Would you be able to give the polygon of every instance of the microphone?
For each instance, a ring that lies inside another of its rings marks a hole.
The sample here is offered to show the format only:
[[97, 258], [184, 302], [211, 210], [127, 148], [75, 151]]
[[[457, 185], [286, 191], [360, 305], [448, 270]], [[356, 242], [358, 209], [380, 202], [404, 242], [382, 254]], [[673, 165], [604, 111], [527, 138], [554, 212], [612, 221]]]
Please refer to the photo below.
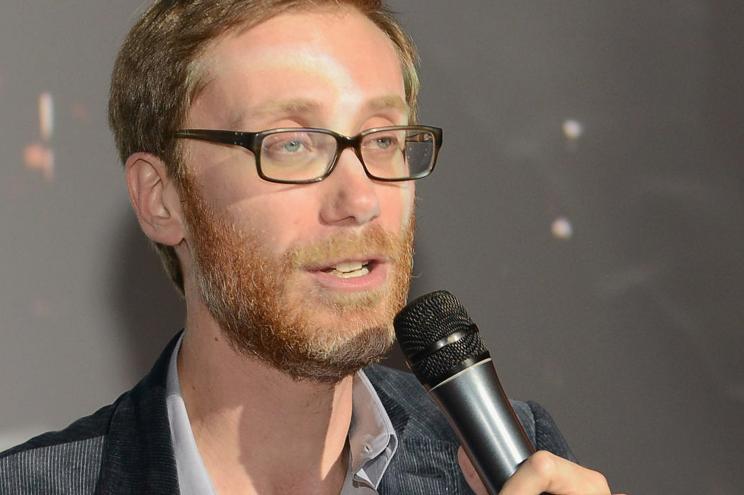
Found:
[[497, 495], [503, 485], [516, 471], [519, 465], [535, 451], [509, 402], [499, 381], [488, 351], [480, 339], [477, 328], [460, 302], [448, 291], [437, 291], [422, 296], [410, 302], [394, 319], [395, 332], [408, 365], [434, 401], [444, 413], [489, 493]]

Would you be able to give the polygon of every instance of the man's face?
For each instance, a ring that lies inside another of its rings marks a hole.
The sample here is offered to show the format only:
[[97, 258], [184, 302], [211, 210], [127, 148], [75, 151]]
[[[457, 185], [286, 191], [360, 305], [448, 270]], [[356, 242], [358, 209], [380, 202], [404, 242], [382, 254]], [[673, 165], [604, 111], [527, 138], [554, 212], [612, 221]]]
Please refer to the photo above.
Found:
[[[242, 148], [191, 141], [186, 146], [186, 164], [190, 175], [183, 192], [190, 233], [186, 238], [194, 261], [191, 271], [201, 299], [236, 349], [250, 353], [296, 377], [334, 381], [384, 354], [392, 342], [392, 318], [405, 301], [411, 268], [414, 183], [385, 183], [369, 180], [352, 149], [344, 151], [332, 175], [318, 184], [282, 185], [259, 179], [252, 154]], [[251, 29], [220, 40], [203, 54], [201, 68], [208, 83], [192, 104], [185, 127], [255, 131], [283, 127], [322, 127], [350, 136], [373, 127], [406, 124], [408, 119], [400, 62], [391, 41], [374, 24], [356, 11], [346, 9], [283, 14]]]

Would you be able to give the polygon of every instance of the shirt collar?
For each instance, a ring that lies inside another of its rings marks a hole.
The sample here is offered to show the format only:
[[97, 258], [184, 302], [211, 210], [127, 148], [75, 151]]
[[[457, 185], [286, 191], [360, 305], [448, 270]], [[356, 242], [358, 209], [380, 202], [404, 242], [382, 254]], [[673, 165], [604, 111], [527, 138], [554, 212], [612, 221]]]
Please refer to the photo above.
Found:
[[[352, 416], [348, 439], [350, 453], [349, 472], [342, 495], [346, 495], [349, 481], [376, 489], [397, 449], [398, 442], [396, 433], [388, 415], [374, 388], [364, 372], [360, 370], [354, 375], [352, 389]], [[175, 346], [170, 360], [167, 377], [166, 400], [170, 430], [173, 444], [180, 489], [183, 495], [213, 495], [215, 491], [196, 445], [181, 391], [177, 365], [177, 359], [183, 337], [183, 333]]]
[[365, 483], [376, 489], [397, 448], [397, 436], [389, 417], [376, 392], [366, 375], [360, 370], [354, 375], [352, 393], [352, 418], [348, 438], [350, 450], [350, 472], [356, 481]]
[[166, 401], [171, 437], [173, 445], [180, 491], [181, 495], [214, 495], [215, 492], [205, 466], [197, 448], [181, 391], [180, 381], [178, 376], [177, 359], [184, 333], [182, 333], [177, 342], [170, 358], [166, 384]]

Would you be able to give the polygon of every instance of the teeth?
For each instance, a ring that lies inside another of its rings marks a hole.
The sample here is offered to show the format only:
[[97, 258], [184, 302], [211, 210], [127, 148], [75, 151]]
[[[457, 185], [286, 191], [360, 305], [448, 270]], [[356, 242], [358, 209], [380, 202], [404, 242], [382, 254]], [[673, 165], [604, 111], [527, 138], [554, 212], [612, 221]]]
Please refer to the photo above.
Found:
[[360, 270], [365, 266], [365, 263], [359, 262], [344, 262], [338, 264], [333, 267], [336, 271], [344, 273], [352, 272]]
[[346, 279], [350, 278], [354, 278], [363, 276], [369, 273], [369, 269], [365, 266], [360, 269], [350, 272], [343, 272], [336, 270], [330, 272], [337, 277]]
[[353, 262], [346, 262], [340, 263], [330, 268], [327, 272], [341, 278], [354, 278], [363, 276], [369, 274], [368, 262], [351, 261]]

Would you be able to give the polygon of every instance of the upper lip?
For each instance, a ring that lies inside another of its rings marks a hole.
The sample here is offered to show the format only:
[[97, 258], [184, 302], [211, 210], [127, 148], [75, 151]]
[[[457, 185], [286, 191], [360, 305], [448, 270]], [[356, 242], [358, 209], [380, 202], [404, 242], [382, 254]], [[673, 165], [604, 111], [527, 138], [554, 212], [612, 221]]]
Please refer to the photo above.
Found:
[[346, 258], [341, 258], [334, 260], [310, 265], [303, 267], [308, 271], [323, 271], [334, 267], [342, 263], [348, 263], [359, 262], [365, 264], [378, 264], [386, 261], [385, 257], [377, 255], [372, 255], [368, 256], [358, 256]]

